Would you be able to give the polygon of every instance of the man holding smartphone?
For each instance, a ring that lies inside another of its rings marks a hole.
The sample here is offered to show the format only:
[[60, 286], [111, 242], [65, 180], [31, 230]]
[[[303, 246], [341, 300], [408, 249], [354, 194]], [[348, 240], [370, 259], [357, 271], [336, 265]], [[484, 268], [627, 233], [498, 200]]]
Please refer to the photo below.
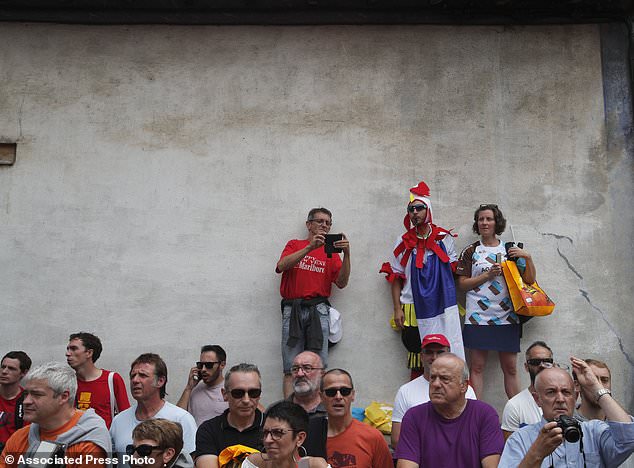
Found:
[[[332, 223], [332, 214], [328, 209], [319, 207], [309, 211], [306, 223], [308, 237], [302, 240], [294, 239], [287, 243], [276, 266], [276, 273], [282, 273], [280, 292], [282, 297], [282, 350], [284, 377], [284, 394], [286, 398], [292, 391], [292, 383], [291, 366], [294, 358], [301, 352], [306, 350], [316, 352], [327, 367], [330, 305], [328, 300], [333, 282], [341, 289], [347, 285], [350, 273], [350, 244], [344, 233], [341, 238], [333, 242], [328, 254], [325, 248]], [[338, 252], [343, 252], [343, 260], [339, 257]]]
[[221, 392], [224, 382], [223, 372], [226, 364], [226, 353], [220, 345], [206, 345], [201, 348], [200, 359], [190, 370], [186, 387], [177, 403], [177, 406], [190, 412], [199, 426], [205, 421], [220, 415], [229, 407]]

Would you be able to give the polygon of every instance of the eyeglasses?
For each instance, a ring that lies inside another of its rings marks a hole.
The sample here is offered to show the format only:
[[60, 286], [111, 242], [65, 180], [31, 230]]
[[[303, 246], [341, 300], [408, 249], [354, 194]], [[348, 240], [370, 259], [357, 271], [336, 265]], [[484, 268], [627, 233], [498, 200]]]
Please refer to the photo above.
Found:
[[479, 208], [480, 209], [489, 208], [493, 208], [497, 209], [498, 207], [498, 205], [496, 204], [481, 204]]
[[422, 348], [421, 350], [421, 354], [430, 355], [434, 354], [439, 355], [444, 353], [448, 351], [444, 349], [432, 349]]
[[553, 358], [532, 358], [534, 359], [529, 359], [525, 362], [531, 366], [540, 366], [540, 365], [546, 368], [550, 368], [553, 367], [553, 362], [554, 362]]
[[328, 220], [322, 219], [309, 219], [310, 222], [313, 222], [321, 226], [322, 225], [331, 226], [332, 224], [332, 222]]
[[353, 389], [349, 387], [336, 387], [332, 388], [324, 389], [323, 391], [326, 396], [331, 398], [336, 396], [337, 392], [338, 392], [343, 396], [341, 397], [346, 397], [350, 395]]
[[248, 398], [254, 399], [260, 397], [262, 392], [261, 388], [254, 388], [246, 390], [242, 389], [233, 389], [229, 391], [232, 397], [236, 399], [242, 399], [246, 393], [250, 397]]
[[130, 444], [126, 446], [126, 454], [132, 456], [136, 451], [140, 457], [148, 457], [155, 450], [162, 448], [158, 446], [154, 446], [147, 444], [143, 444], [136, 446]]
[[407, 210], [410, 214], [411, 213], [422, 211], [427, 209], [427, 205], [423, 204], [419, 204], [415, 205], [411, 205], [407, 207]]
[[203, 361], [199, 361], [196, 363], [196, 367], [200, 370], [202, 370], [204, 366], [207, 369], [211, 369], [217, 364], [219, 364], [219, 362], [209, 361], [201, 362]]
[[293, 365], [291, 368], [291, 373], [296, 374], [298, 373], [300, 369], [306, 374], [310, 373], [316, 370], [321, 370], [324, 368], [322, 367], [314, 367], [310, 365]]
[[292, 433], [296, 432], [292, 429], [280, 429], [276, 428], [271, 430], [263, 429], [262, 432], [262, 438], [264, 441], [269, 434], [274, 441], [279, 441], [285, 434], [290, 432]]

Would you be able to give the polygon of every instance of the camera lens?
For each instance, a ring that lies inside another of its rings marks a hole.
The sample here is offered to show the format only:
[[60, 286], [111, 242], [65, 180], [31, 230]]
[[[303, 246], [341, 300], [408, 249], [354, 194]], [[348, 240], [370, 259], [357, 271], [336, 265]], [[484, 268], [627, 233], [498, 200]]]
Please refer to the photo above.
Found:
[[568, 427], [563, 431], [563, 435], [566, 441], [570, 443], [575, 443], [579, 441], [580, 439], [580, 431], [575, 427]]

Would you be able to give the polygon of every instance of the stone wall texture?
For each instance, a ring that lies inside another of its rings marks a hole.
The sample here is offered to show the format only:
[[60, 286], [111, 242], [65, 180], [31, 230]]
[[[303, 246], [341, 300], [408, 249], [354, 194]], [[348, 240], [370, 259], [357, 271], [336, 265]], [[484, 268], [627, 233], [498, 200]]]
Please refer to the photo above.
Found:
[[[399, 385], [406, 381], [405, 349], [387, 323], [392, 311], [387, 282], [377, 273], [401, 233], [408, 188], [424, 179], [431, 188], [436, 223], [455, 230], [459, 249], [476, 239], [471, 230], [473, 211], [481, 203], [498, 203], [536, 263], [539, 282], [558, 304], [552, 317], [534, 319], [525, 326], [522, 350], [538, 338], [550, 343], [560, 363], [572, 355], [604, 359], [612, 366], [615, 396], [632, 412], [634, 360], [632, 297], [632, 155], [623, 132], [631, 127], [623, 72], [603, 73], [601, 27], [593, 25], [520, 27], [384, 26], [275, 27], [89, 26], [1, 24], [0, 33], [0, 141], [17, 143], [17, 163], [0, 168], [0, 317], [3, 323], [2, 350], [25, 349], [36, 361], [63, 359], [68, 334], [81, 330], [98, 333], [106, 347], [99, 364], [126, 374], [130, 362], [142, 352], [159, 352], [169, 365], [168, 399], [176, 402], [201, 345], [215, 342], [227, 348], [229, 364], [245, 361], [258, 363], [263, 373], [265, 406], [281, 397], [279, 277], [273, 270], [287, 239], [305, 236], [304, 218], [311, 207], [323, 205], [334, 212], [333, 232], [345, 232], [352, 242], [352, 275], [347, 289], [333, 293], [332, 303], [344, 316], [344, 339], [332, 352], [330, 365], [352, 371], [360, 407], [374, 400], [391, 402]], [[501, 411], [506, 398], [495, 353], [490, 354], [484, 398]], [[521, 385], [529, 384], [520, 356]]]

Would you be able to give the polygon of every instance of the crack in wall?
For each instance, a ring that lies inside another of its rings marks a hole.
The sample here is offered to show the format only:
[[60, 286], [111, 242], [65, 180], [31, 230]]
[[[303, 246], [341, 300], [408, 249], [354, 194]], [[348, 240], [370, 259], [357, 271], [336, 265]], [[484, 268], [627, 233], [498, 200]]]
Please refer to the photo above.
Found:
[[[634, 359], [625, 349], [622, 338], [618, 334], [615, 328], [608, 319], [604, 311], [593, 303], [589, 294], [585, 288], [583, 277], [571, 263], [567, 257], [562, 253], [559, 247], [559, 243], [557, 243], [557, 253], [563, 260], [567, 266], [575, 275], [579, 279], [580, 285], [579, 291], [584, 299], [585, 299], [592, 309], [596, 311], [607, 326], [609, 330], [613, 333], [617, 340], [619, 348], [628, 363], [634, 368]], [[544, 236], [551, 236], [558, 240], [565, 239], [569, 241], [572, 246], [574, 241], [570, 237], [553, 233], [539, 233]]]
[[19, 135], [19, 139], [21, 142], [23, 135], [22, 123], [23, 107], [25, 99], [25, 95], [23, 93], [19, 108], [18, 119]]

